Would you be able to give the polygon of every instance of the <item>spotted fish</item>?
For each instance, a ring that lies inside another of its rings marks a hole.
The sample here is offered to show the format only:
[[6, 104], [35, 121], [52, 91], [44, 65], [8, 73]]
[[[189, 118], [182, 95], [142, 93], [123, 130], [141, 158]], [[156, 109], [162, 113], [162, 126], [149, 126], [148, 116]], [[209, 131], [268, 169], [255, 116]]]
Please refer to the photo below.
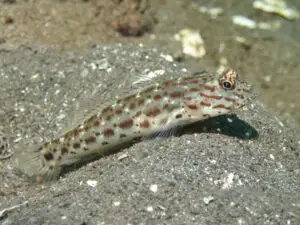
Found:
[[229, 113], [245, 104], [255, 96], [251, 86], [240, 80], [237, 73], [233, 70], [226, 70], [222, 74], [216, 75], [205, 73], [183, 77], [171, 80], [164, 80], [134, 94], [120, 98], [98, 111], [99, 112], [88, 118], [58, 138], [45, 143], [34, 151], [34, 155], [30, 156], [30, 160], [25, 162], [19, 157], [19, 165], [26, 165], [24, 172], [38, 181], [49, 179], [58, 178], [64, 166], [81, 163], [101, 156], [110, 152], [114, 149], [121, 149], [127, 143], [163, 130], [185, 125], [201, 120]]

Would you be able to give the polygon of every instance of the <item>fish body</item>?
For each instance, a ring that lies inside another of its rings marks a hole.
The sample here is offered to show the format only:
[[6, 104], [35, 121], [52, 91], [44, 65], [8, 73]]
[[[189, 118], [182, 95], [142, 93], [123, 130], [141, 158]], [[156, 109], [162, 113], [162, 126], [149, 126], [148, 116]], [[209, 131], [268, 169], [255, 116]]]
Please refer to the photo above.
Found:
[[112, 149], [121, 148], [127, 143], [142, 137], [146, 137], [157, 132], [174, 127], [186, 125], [197, 121], [216, 116], [229, 113], [233, 110], [242, 106], [250, 100], [253, 96], [251, 86], [246, 83], [239, 80], [237, 73], [233, 70], [227, 70], [217, 77], [206, 73], [184, 77], [178, 79], [162, 81], [151, 86], [134, 94], [120, 98], [98, 112], [73, 128], [60, 137], [48, 142], [37, 148], [29, 161], [25, 163], [27, 167], [31, 168], [28, 175], [33, 176], [38, 180], [58, 178], [64, 166], [79, 163], [91, 158], [97, 158], [104, 154], [109, 153]]

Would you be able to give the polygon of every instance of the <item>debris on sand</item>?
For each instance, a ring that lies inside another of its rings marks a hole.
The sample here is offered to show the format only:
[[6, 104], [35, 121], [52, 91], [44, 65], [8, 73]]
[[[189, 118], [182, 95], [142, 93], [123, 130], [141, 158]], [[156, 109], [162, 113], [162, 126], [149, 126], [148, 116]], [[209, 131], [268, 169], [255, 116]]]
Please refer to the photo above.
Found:
[[280, 28], [281, 25], [279, 21], [267, 22], [257, 22], [254, 20], [242, 15], [234, 15], [232, 18], [232, 22], [236, 25], [242, 26], [251, 29], [255, 29], [270, 30], [275, 30], [279, 28]]
[[274, 13], [279, 15], [287, 19], [292, 20], [299, 19], [300, 17], [300, 13], [296, 9], [290, 8], [289, 8], [284, 0], [257, 0], [253, 2], [253, 6], [256, 10], [257, 9], [270, 13]]
[[181, 43], [182, 48], [182, 52], [186, 55], [193, 56], [191, 57], [198, 58], [202, 58], [206, 53], [204, 46], [204, 42], [198, 30], [189, 29], [185, 28], [186, 29], [182, 29], [179, 33], [175, 34], [175, 40], [180, 41]]

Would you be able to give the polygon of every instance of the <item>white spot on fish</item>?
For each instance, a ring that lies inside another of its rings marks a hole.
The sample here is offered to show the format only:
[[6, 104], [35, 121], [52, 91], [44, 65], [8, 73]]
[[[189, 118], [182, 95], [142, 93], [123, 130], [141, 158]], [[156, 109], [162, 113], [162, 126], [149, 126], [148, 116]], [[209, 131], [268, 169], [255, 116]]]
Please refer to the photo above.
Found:
[[230, 118], [227, 118], [227, 120], [230, 124], [231, 123], [234, 121]]

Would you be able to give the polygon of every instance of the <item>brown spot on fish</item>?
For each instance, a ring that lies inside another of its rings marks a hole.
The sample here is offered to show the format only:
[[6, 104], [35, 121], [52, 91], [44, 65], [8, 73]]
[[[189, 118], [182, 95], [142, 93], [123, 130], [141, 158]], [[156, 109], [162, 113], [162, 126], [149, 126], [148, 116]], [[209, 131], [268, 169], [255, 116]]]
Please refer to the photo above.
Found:
[[244, 99], [244, 96], [235, 92], [236, 91], [231, 92], [236, 96], [242, 99]]
[[199, 94], [202, 98], [203, 97], [210, 99], [214, 99], [218, 100], [222, 99], [222, 96], [215, 96], [211, 95], [213, 96], [207, 95], [205, 94], [200, 92]]
[[73, 132], [73, 136], [76, 137], [79, 135], [79, 132], [76, 128]]
[[99, 121], [95, 121], [94, 124], [94, 126], [99, 127], [100, 126], [100, 122]]
[[102, 110], [102, 114], [103, 113], [113, 112], [113, 111], [112, 107], [109, 106], [105, 108]]
[[135, 95], [131, 95], [126, 97], [122, 100], [125, 102], [127, 102], [132, 99], [135, 98]]
[[235, 103], [237, 101], [235, 99], [228, 97], [224, 97], [224, 100]]
[[63, 155], [68, 153], [68, 148], [64, 147], [61, 149], [61, 154]]
[[95, 143], [96, 141], [96, 137], [92, 136], [91, 136], [87, 138], [86, 137], [85, 142], [86, 144]]
[[185, 82], [178, 82], [178, 85], [187, 85], [189, 83]]
[[202, 106], [209, 107], [212, 105], [210, 103], [202, 102], [200, 102], [201, 107]]
[[131, 110], [135, 108], [135, 103], [131, 103], [129, 106], [129, 110], [130, 108]]
[[165, 86], [169, 86], [171, 82], [172, 81], [166, 81], [163, 83]]
[[197, 110], [198, 109], [197, 105], [193, 104], [191, 104], [187, 105], [188, 108], [192, 110]]
[[73, 146], [74, 149], [76, 149], [80, 148], [81, 144], [80, 146], [80, 143], [74, 143]]
[[155, 87], [150, 87], [148, 88], [143, 91], [144, 93], [147, 92], [152, 92], [153, 91]]
[[143, 100], [145, 99], [141, 99], [138, 101], [138, 105], [143, 105], [145, 101]]
[[124, 111], [123, 110], [122, 108], [119, 108], [114, 112], [119, 115], [120, 114]]
[[108, 128], [109, 129], [105, 129], [103, 133], [105, 137], [113, 136], [114, 135], [114, 131], [112, 129]]
[[182, 114], [178, 114], [174, 117], [177, 119], [182, 118], [183, 115]]
[[147, 115], [145, 116], [151, 117], [155, 117], [161, 113], [161, 110], [157, 107], [153, 107], [155, 108], [151, 108], [148, 110], [147, 111], [145, 114]]
[[149, 128], [150, 125], [148, 120], [145, 120], [139, 123], [139, 125], [140, 127], [145, 128]]
[[86, 120], [85, 119], [84, 124], [86, 124], [90, 123], [97, 118], [97, 115], [94, 115], [92, 116]]
[[187, 76], [189, 77], [184, 77], [180, 79], [186, 80], [189, 80], [194, 79], [194, 76]]
[[133, 124], [133, 120], [131, 119], [127, 119], [127, 120], [120, 122], [119, 125], [120, 128], [130, 128]]
[[156, 100], [160, 100], [162, 98], [161, 95], [158, 94], [154, 96], [153, 99]]
[[179, 91], [175, 91], [175, 92], [170, 93], [170, 98], [176, 98], [181, 97], [183, 93]]
[[187, 90], [190, 92], [196, 92], [200, 90], [197, 88], [191, 88]]
[[205, 85], [204, 87], [206, 90], [210, 90], [212, 92], [216, 91], [215, 90], [215, 86], [209, 86]]
[[139, 137], [134, 137], [132, 141], [135, 142], [140, 141], [141, 140], [141, 136], [137, 136]]
[[164, 104], [163, 107], [163, 109], [167, 109], [169, 106], [169, 104]]
[[231, 107], [226, 107], [226, 106], [222, 104], [218, 104], [220, 105], [213, 106], [213, 109], [219, 109], [217, 108], [224, 109], [231, 110]]
[[189, 82], [192, 84], [197, 84], [198, 82], [198, 80], [193, 80]]
[[135, 118], [139, 117], [142, 113], [141, 111], [138, 111], [133, 118]]
[[46, 152], [44, 155], [44, 158], [48, 161], [49, 161], [54, 159], [54, 155], [50, 152]]
[[92, 127], [88, 126], [85, 126], [84, 129], [86, 131], [87, 131]]
[[120, 138], [124, 138], [128, 136], [125, 134], [120, 134]]

